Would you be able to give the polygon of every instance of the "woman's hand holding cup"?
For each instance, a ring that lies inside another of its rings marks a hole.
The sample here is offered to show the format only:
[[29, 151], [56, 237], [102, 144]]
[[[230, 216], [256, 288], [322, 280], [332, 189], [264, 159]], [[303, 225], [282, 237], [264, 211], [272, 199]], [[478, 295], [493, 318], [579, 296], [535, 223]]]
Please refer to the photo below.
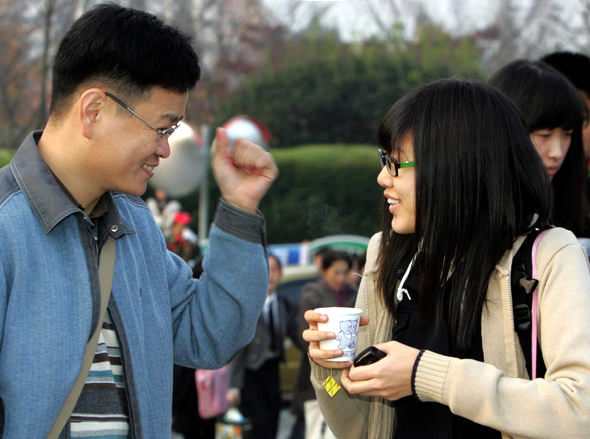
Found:
[[[323, 313], [317, 312], [313, 310], [307, 310], [304, 315], [304, 319], [309, 323], [309, 328], [303, 331], [303, 339], [309, 343], [309, 347], [308, 351], [310, 358], [320, 366], [328, 368], [346, 368], [352, 365], [352, 360], [341, 361], [333, 360], [343, 356], [344, 353], [342, 349], [336, 349], [326, 350], [320, 348], [320, 341], [331, 340], [336, 339], [337, 334], [332, 331], [324, 331], [318, 329], [318, 324], [328, 322], [328, 315]], [[368, 324], [368, 317], [360, 317], [359, 325], [362, 326]]]

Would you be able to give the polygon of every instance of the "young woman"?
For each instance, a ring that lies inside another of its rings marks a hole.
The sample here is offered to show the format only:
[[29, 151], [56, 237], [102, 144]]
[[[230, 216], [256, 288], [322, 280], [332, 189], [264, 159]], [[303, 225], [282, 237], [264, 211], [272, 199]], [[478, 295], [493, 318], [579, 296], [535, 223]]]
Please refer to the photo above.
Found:
[[590, 237], [590, 221], [583, 207], [586, 175], [584, 150], [582, 138], [583, 124], [587, 117], [587, 107], [579, 93], [566, 77], [555, 69], [541, 61], [516, 60], [499, 69], [490, 79], [489, 83], [504, 92], [519, 108], [524, 118], [533, 143], [551, 180], [553, 196], [552, 222], [556, 225], [569, 229], [578, 237]]
[[[530, 229], [548, 224], [550, 205], [545, 172], [516, 106], [498, 91], [485, 84], [451, 78], [431, 83], [410, 92], [390, 109], [378, 129], [383, 167], [376, 180], [384, 189], [384, 221], [382, 231], [371, 239], [367, 254], [367, 263], [355, 305], [364, 310], [356, 352], [374, 344], [388, 355], [380, 361], [363, 367], [325, 361], [340, 355], [340, 350], [326, 351], [319, 349], [319, 340], [334, 338], [334, 334], [317, 331], [317, 323], [328, 317], [309, 310], [304, 313], [309, 326], [302, 336], [308, 341], [312, 380], [322, 412], [338, 439], [357, 438], [583, 438], [590, 432], [590, 294], [590, 269], [584, 253], [571, 231], [553, 227], [544, 234], [536, 251], [539, 283], [539, 339], [547, 371], [544, 377], [529, 381], [524, 358], [514, 327], [510, 285], [511, 261]], [[330, 376], [343, 386], [332, 398], [321, 384]]]

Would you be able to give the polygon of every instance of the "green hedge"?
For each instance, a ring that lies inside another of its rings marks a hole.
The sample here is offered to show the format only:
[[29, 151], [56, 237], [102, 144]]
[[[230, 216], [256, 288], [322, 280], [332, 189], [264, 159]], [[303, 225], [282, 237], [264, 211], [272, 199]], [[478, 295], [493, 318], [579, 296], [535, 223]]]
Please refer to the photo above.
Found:
[[266, 218], [269, 242], [274, 243], [297, 242], [307, 239], [311, 240], [333, 234], [353, 234], [370, 236], [379, 228], [379, 202], [382, 196], [382, 189], [375, 183], [379, 167], [376, 147], [335, 144], [333, 145], [312, 145], [272, 151], [279, 168], [279, 176], [259, 206]]
[[0, 167], [1, 167], [7, 164], [12, 158], [15, 152], [14, 150], [0, 149]]

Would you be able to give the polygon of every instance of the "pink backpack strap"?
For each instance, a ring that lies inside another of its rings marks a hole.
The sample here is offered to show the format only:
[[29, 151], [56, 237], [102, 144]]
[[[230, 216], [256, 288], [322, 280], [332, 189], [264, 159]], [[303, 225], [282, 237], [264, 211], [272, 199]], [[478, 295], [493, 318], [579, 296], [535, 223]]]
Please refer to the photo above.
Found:
[[[531, 339], [532, 366], [531, 370], [532, 374], [531, 378], [533, 381], [536, 377], [537, 359], [537, 340], [538, 336], [537, 313], [538, 291], [538, 283], [537, 286], [532, 293], [532, 305], [531, 318], [532, 322]], [[538, 280], [536, 254], [537, 256], [537, 248], [541, 239], [548, 230], [543, 230], [536, 238], [532, 247], [531, 262], [532, 260], [532, 278]]]

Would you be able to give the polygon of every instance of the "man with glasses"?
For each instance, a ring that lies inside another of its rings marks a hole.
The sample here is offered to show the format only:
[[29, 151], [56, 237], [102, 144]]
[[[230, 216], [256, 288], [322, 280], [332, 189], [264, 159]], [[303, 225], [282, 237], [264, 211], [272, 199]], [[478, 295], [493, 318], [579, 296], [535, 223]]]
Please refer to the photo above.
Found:
[[[227, 362], [234, 352], [251, 340], [267, 291], [268, 271], [264, 245], [264, 220], [256, 206], [278, 173], [270, 154], [250, 142], [238, 140], [230, 153], [228, 135], [219, 128], [212, 165], [221, 195], [200, 280], [192, 279], [192, 271], [179, 257], [167, 251], [165, 241], [146, 204], [140, 199], [159, 162], [170, 155], [169, 137], [184, 116], [189, 93], [200, 76], [197, 56], [184, 35], [147, 13], [110, 4], [96, 7], [77, 20], [62, 40], [54, 61], [52, 99], [49, 119], [43, 131], [34, 132], [23, 142], [11, 163], [0, 171], [0, 428], [3, 438], [21, 438], [54, 437], [165, 438], [171, 435], [172, 362], [195, 368], [218, 368]], [[103, 257], [114, 240], [116, 253], [109, 300], [102, 300], [99, 276], [104, 269]], [[70, 411], [64, 408], [71, 399], [77, 378], [82, 385]], [[88, 374], [80, 373], [85, 357], [91, 360]], [[100, 335], [93, 351], [88, 342], [94, 332]]]

